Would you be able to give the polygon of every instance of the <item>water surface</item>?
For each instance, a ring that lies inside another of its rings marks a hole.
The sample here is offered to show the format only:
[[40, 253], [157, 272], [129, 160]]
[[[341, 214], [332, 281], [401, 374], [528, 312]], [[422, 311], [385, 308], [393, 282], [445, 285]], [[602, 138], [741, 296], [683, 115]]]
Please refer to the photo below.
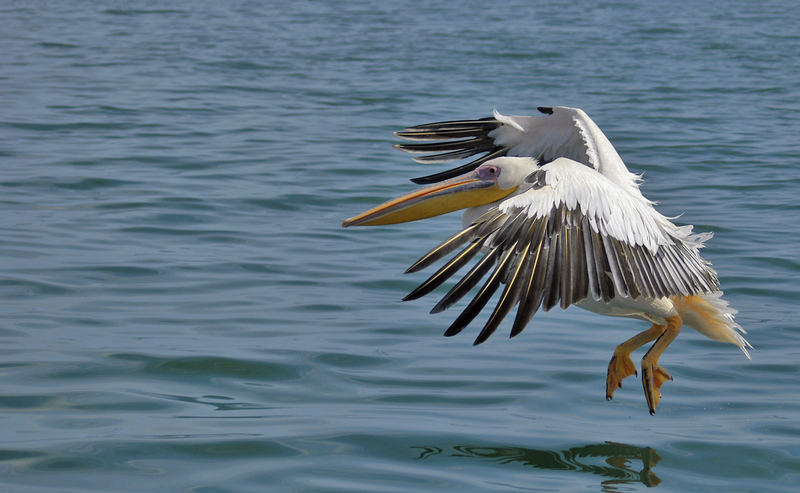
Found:
[[[800, 369], [798, 220], [800, 80], [798, 11], [791, 2], [681, 2], [649, 7], [631, 2], [557, 2], [540, 7], [517, 1], [494, 7], [478, 2], [404, 5], [380, 2], [144, 2], [42, 2], [2, 6], [0, 93], [0, 229], [0, 486], [9, 491], [502, 491], [795, 491], [800, 481]], [[537, 105], [580, 105], [604, 129], [632, 170], [644, 174], [644, 192], [666, 214], [716, 235], [703, 254], [713, 262], [755, 350], [750, 362], [736, 349], [685, 330], [661, 361], [676, 379], [666, 385], [656, 417], [649, 416], [638, 379], [628, 379], [610, 403], [604, 400], [605, 368], [614, 346], [644, 327], [639, 322], [598, 316], [575, 309], [539, 314], [520, 336], [509, 342], [505, 325], [484, 346], [472, 347], [475, 328], [456, 338], [440, 337], [456, 312], [427, 315], [435, 299], [399, 302], [426, 274], [404, 276], [401, 271], [458, 226], [455, 215], [407, 225], [341, 230], [341, 220], [414, 186], [407, 179], [431, 171], [390, 148], [393, 130], [430, 120], [487, 116], [493, 107], [510, 114], [531, 114]]]

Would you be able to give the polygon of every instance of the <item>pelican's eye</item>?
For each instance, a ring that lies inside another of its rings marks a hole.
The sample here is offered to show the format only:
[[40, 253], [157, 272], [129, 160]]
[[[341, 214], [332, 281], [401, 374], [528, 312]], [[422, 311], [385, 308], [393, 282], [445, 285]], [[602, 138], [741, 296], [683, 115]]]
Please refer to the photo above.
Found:
[[500, 167], [493, 165], [489, 165], [485, 166], [481, 166], [477, 171], [478, 176], [482, 179], [488, 179], [497, 178], [500, 174]]

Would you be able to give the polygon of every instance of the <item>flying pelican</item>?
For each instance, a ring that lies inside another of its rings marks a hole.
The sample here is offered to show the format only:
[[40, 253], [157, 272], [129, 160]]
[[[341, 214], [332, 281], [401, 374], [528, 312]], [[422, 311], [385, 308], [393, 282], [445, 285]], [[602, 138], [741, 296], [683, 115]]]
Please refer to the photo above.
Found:
[[650, 341], [655, 341], [641, 360], [642, 381], [650, 415], [654, 414], [661, 395], [661, 385], [672, 378], [657, 362], [685, 323], [711, 339], [735, 344], [750, 358], [747, 348], [753, 348], [739, 332], [746, 333], [734, 319], [735, 310], [723, 299], [717, 274], [698, 253], [712, 234], [692, 234], [692, 226], [677, 226], [660, 214], [639, 190], [640, 177], [630, 172], [606, 136], [582, 109], [565, 107], [538, 107], [545, 116], [504, 116], [495, 110], [493, 117], [474, 120], [441, 122], [415, 126], [396, 133], [401, 138], [422, 143], [394, 145], [405, 152], [426, 154], [414, 159], [422, 163], [451, 161], [483, 154], [469, 163], [441, 173], [413, 179], [416, 183], [432, 185], [387, 202], [342, 222], [344, 227], [389, 224], [412, 221], [464, 209], [463, 229], [427, 253], [406, 271], [415, 272], [467, 245], [403, 300], [416, 299], [434, 290], [482, 251], [483, 255], [434, 307], [432, 314], [452, 306], [486, 277], [485, 283], [444, 334], [450, 336], [457, 334], [477, 316], [501, 284], [505, 285], [495, 307], [474, 343], [483, 343], [496, 329], [504, 317], [518, 304], [510, 336], [519, 334], [539, 308], [546, 311], [558, 304], [563, 309], [573, 305], [601, 314], [642, 319], [653, 325], [615, 347], [607, 372], [606, 397], [609, 401], [624, 378], [637, 373], [629, 354]]

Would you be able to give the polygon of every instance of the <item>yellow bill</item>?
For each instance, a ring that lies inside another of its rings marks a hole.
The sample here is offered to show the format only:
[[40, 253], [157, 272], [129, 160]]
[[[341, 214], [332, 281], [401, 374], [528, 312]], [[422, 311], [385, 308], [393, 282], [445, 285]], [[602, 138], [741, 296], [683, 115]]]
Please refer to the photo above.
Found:
[[487, 204], [501, 199], [511, 194], [517, 188], [502, 189], [498, 186], [496, 180], [483, 177], [477, 173], [473, 172], [465, 176], [459, 177], [415, 191], [377, 206], [367, 211], [343, 221], [342, 227], [384, 225], [413, 221], [432, 217], [454, 211]]

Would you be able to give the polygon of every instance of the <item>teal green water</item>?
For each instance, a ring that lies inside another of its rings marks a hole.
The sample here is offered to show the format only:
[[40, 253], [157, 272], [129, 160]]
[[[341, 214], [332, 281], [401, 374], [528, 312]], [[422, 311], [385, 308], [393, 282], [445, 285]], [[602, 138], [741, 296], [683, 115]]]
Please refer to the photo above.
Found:
[[[0, 208], [0, 491], [311, 491], [661, 491], [794, 492], [800, 485], [800, 288], [800, 148], [800, 15], [793, 2], [676, 2], [648, 8], [634, 2], [554, 2], [540, 7], [517, 1], [494, 7], [482, 2], [409, 4], [374, 2], [35, 2], [0, 6]], [[440, 337], [455, 313], [426, 314], [436, 299], [399, 302], [426, 274], [402, 275], [404, 269], [461, 223], [455, 215], [398, 226], [341, 230], [341, 220], [412, 187], [407, 179], [431, 171], [391, 148], [393, 129], [428, 121], [485, 116], [495, 107], [508, 114], [532, 114], [539, 105], [582, 106], [606, 132], [632, 170], [644, 173], [644, 192], [666, 214], [716, 235], [703, 254], [713, 263], [755, 349], [750, 362], [736, 349], [685, 330], [661, 360], [672, 376], [655, 417], [648, 415], [638, 378], [628, 380], [612, 402], [604, 401], [605, 368], [615, 345], [644, 327], [637, 321], [601, 317], [575, 309], [541, 314], [512, 342], [499, 332], [483, 346], [472, 347], [475, 328], [456, 338]]]

